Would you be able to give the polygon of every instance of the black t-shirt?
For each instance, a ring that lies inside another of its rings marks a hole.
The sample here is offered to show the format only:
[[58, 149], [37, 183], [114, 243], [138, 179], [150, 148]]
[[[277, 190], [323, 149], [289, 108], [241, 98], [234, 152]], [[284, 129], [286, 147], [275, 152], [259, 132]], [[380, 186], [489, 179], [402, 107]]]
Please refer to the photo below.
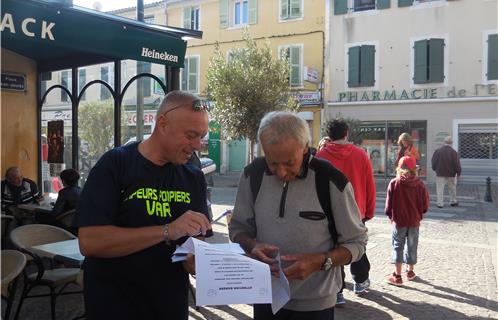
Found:
[[[175, 165], [170, 163], [158, 167], [138, 153], [138, 142], [127, 146], [116, 148], [104, 154], [91, 171], [81, 195], [75, 221], [77, 227], [104, 225], [113, 225], [123, 227], [136, 227], [162, 225], [172, 222], [186, 211], [191, 210], [204, 213], [207, 217], [206, 184], [201, 170], [190, 165]], [[85, 295], [86, 311], [90, 319], [188, 319], [188, 279], [181, 263], [171, 263], [171, 256], [175, 249], [175, 245], [167, 246], [163, 242], [142, 251], [122, 257], [114, 258], [86, 258], [84, 263]]]

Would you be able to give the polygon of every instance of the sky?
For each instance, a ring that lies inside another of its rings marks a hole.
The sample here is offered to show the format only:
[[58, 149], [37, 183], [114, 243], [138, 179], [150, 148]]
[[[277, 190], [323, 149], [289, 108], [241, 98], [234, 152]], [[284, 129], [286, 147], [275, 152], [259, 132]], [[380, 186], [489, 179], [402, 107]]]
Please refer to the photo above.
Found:
[[[116, 10], [116, 9], [132, 7], [136, 6], [137, 0], [73, 0], [73, 4], [83, 7], [89, 8], [93, 8], [93, 4], [96, 2], [100, 2], [102, 6], [101, 11], [105, 11]], [[144, 0], [144, 4], [153, 3], [151, 2], [156, 2], [159, 0]]]

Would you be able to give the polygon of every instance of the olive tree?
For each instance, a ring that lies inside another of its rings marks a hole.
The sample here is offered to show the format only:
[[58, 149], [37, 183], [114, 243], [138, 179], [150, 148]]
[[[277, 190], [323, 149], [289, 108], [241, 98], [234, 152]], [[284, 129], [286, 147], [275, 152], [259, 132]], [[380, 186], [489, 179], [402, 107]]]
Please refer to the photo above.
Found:
[[290, 97], [289, 72], [289, 65], [288, 60], [275, 57], [272, 53], [269, 41], [265, 41], [260, 47], [250, 36], [246, 29], [243, 36], [244, 42], [244, 47], [233, 50], [227, 54], [220, 49], [220, 44], [216, 44], [214, 54], [211, 58], [207, 76], [207, 97], [215, 103], [211, 113], [213, 117], [221, 126], [225, 137], [232, 139], [248, 138], [250, 142], [249, 160], [253, 160], [253, 147], [257, 139], [257, 131], [260, 121], [265, 114], [271, 111], [282, 110], [297, 110], [298, 104]]

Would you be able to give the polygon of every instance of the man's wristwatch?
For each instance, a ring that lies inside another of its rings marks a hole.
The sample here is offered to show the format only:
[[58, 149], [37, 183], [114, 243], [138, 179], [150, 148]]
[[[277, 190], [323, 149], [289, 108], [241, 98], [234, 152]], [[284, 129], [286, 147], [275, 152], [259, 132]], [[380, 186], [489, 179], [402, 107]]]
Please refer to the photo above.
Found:
[[167, 245], [171, 245], [171, 241], [169, 237], [169, 224], [165, 224], [164, 226], [163, 233], [164, 241], [166, 244]]
[[332, 261], [331, 257], [330, 257], [328, 252], [323, 253], [324, 257], [325, 255], [325, 260], [321, 267], [321, 270], [326, 271], [330, 270], [332, 266]]

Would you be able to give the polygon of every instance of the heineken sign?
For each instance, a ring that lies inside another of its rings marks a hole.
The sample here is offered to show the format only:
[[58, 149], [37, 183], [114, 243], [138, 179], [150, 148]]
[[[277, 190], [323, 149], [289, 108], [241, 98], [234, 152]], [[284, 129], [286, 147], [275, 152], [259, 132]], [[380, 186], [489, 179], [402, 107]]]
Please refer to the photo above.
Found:
[[496, 96], [498, 91], [496, 84], [491, 84], [485, 85], [476, 83], [472, 89], [459, 89], [455, 87], [447, 88], [433, 88], [411, 89], [375, 91], [355, 91], [339, 92], [338, 102], [355, 102], [378, 101], [409, 100], [431, 99], [444, 98], [459, 98], [485, 96]]

